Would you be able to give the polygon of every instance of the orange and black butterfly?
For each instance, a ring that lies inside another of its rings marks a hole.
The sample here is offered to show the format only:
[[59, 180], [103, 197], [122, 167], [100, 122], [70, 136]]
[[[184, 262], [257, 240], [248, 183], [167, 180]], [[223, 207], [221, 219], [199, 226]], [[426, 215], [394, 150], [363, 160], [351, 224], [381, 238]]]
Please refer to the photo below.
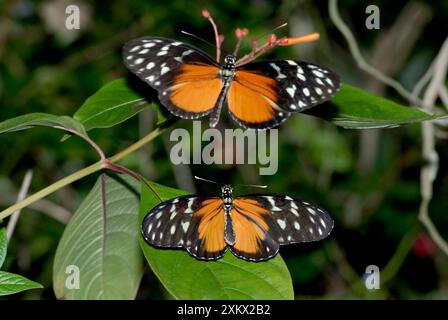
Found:
[[228, 247], [234, 255], [246, 260], [259, 261], [268, 259], [276, 255], [279, 250], [280, 245], [321, 240], [329, 235], [333, 227], [333, 221], [327, 211], [315, 204], [288, 196], [259, 194], [233, 197], [231, 185], [224, 185], [222, 189], [222, 197], [214, 196], [191, 195], [178, 197], [161, 203], [150, 211], [144, 219], [142, 225], [142, 233], [144, 238], [149, 244], [160, 247], [175, 248], [185, 248], [190, 254], [199, 259], [208, 260], [216, 260], [223, 256]]
[[129, 41], [123, 48], [123, 59], [127, 68], [156, 90], [161, 102], [170, 112], [179, 117], [187, 119], [195, 119], [205, 116], [210, 116], [210, 126], [215, 127], [218, 123], [222, 106], [227, 102], [229, 114], [240, 125], [247, 128], [264, 129], [275, 127], [287, 119], [292, 113], [304, 111], [329, 99], [338, 91], [340, 83], [338, 75], [327, 69], [311, 63], [291, 60], [278, 60], [247, 63], [255, 58], [257, 54], [248, 55], [237, 61], [235, 53], [226, 55], [222, 65], [206, 53], [185, 43], [165, 38], [148, 36]]

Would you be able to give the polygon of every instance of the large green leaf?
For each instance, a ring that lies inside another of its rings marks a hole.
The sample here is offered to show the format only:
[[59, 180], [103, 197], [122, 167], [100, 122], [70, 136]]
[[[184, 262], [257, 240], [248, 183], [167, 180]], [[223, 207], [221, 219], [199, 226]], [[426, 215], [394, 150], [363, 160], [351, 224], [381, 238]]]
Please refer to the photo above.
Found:
[[136, 92], [130, 88], [125, 79], [117, 79], [107, 84], [86, 100], [74, 115], [74, 117], [83, 123], [87, 131], [95, 128], [108, 128], [125, 121], [144, 109], [147, 105], [146, 100]]
[[74, 131], [86, 135], [86, 132], [82, 124], [78, 121], [68, 116], [58, 116], [50, 114], [42, 113], [32, 113], [9, 119], [0, 123], [0, 134], [4, 133], [24, 130], [32, 128], [38, 126], [44, 126], [56, 128], [63, 130]]
[[8, 272], [0, 271], [0, 296], [12, 294], [31, 289], [42, 288], [42, 285], [17, 274], [13, 274]]
[[0, 231], [0, 268], [1, 268], [3, 264], [6, 257], [7, 249], [7, 239], [6, 230], [5, 228], [1, 228]]
[[[53, 278], [55, 294], [60, 299], [131, 299], [135, 298], [143, 271], [143, 263], [138, 241], [138, 231], [139, 184], [127, 176], [112, 177], [102, 174], [90, 192], [72, 218], [66, 228], [58, 246], [55, 258]], [[75, 275], [76, 267], [79, 271], [79, 289], [74, 289], [73, 278], [66, 280]], [[72, 285], [66, 286], [67, 280]]]
[[331, 101], [306, 111], [305, 113], [323, 118], [333, 122], [337, 125], [347, 128], [354, 129], [380, 128], [385, 127], [393, 127], [399, 125], [416, 123], [428, 120], [435, 119], [436, 117], [423, 112], [419, 110], [401, 105], [389, 100], [374, 95], [355, 87], [343, 83], [340, 90]]
[[[140, 236], [140, 243], [150, 267], [168, 291], [177, 299], [293, 299], [293, 291], [291, 278], [288, 270], [282, 258], [278, 255], [273, 259], [263, 262], [250, 262], [237, 258], [228, 251], [224, 257], [216, 261], [200, 261], [192, 257], [185, 250], [174, 250], [158, 249], [148, 245]], [[142, 184], [142, 192], [140, 212], [140, 223], [148, 211], [160, 202], [158, 195], [164, 200], [184, 194], [185, 192], [148, 182], [153, 189], [148, 188], [146, 184]]]

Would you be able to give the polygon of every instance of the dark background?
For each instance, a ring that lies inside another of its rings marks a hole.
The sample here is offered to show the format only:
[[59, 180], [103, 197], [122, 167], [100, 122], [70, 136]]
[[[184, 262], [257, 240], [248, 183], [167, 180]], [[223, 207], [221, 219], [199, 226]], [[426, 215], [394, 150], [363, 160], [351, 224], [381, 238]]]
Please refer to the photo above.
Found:
[[[275, 176], [258, 176], [257, 166], [173, 166], [169, 160], [169, 143], [167, 134], [125, 159], [122, 163], [156, 182], [194, 192], [220, 192], [209, 185], [192, 180], [193, 175], [234, 183], [260, 183], [269, 185], [269, 192], [295, 195], [319, 203], [330, 211], [335, 221], [335, 229], [327, 240], [317, 243], [283, 247], [281, 252], [290, 270], [297, 299], [343, 298], [426, 299], [448, 298], [448, 258], [435, 245], [417, 218], [420, 204], [421, 133], [419, 125], [380, 130], [347, 130], [308, 115], [294, 115], [279, 129], [279, 170]], [[223, 50], [232, 51], [235, 41], [232, 30], [244, 26], [250, 29], [250, 37], [264, 34], [286, 21], [290, 24], [276, 33], [280, 36], [297, 36], [312, 32], [321, 32], [321, 40], [315, 43], [279, 48], [264, 57], [307, 60], [326, 66], [339, 73], [343, 81], [406, 105], [407, 101], [359, 69], [347, 48], [347, 44], [328, 16], [327, 1], [170, 1], [102, 1], [7, 1], [0, 2], [0, 121], [29, 112], [45, 112], [60, 115], [72, 115], [86, 99], [105, 84], [117, 78], [130, 77], [121, 60], [120, 48], [128, 40], [145, 35], [165, 36], [189, 42], [214, 55], [212, 48], [179, 32], [185, 30], [213, 42], [212, 28], [200, 13], [205, 6], [210, 10], [226, 38]], [[447, 34], [448, 1], [354, 1], [346, 0], [339, 3], [341, 15], [352, 30], [367, 61], [411, 90], [432, 62]], [[9, 254], [2, 269], [18, 273], [43, 284], [47, 288], [13, 295], [17, 299], [54, 299], [51, 280], [54, 254], [68, 215], [74, 212], [97, 178], [94, 174], [51, 195], [38, 209], [24, 208], [8, 250]], [[61, 133], [50, 129], [34, 129], [0, 136], [0, 210], [13, 203], [26, 170], [32, 168], [34, 174], [30, 192], [35, 192], [55, 181], [96, 161], [98, 156], [79, 138], [60, 143]], [[154, 115], [150, 109], [111, 129], [94, 130], [90, 134], [109, 156], [141, 138], [154, 127]], [[438, 128], [440, 138], [436, 141], [440, 159], [440, 167], [430, 208], [431, 217], [442, 235], [448, 235], [448, 173], [445, 166], [448, 146], [443, 128]], [[138, 299], [164, 298], [167, 294], [149, 269], [144, 275]], [[379, 291], [366, 291], [361, 277], [369, 264], [379, 265], [384, 283]], [[65, 7], [69, 4], [81, 4], [81, 28], [78, 32], [65, 30]], [[381, 30], [367, 30], [365, 7], [376, 3], [380, 7]], [[182, 120], [176, 126], [190, 128], [191, 122]], [[243, 192], [258, 192], [251, 189], [239, 189]]]

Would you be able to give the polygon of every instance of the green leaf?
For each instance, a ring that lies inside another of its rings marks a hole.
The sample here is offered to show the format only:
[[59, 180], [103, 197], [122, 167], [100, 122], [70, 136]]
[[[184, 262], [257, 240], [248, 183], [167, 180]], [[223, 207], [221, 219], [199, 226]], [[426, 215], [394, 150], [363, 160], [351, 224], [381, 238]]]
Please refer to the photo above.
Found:
[[[60, 299], [131, 299], [135, 298], [143, 272], [143, 261], [138, 242], [138, 234], [137, 230], [139, 201], [139, 184], [132, 179], [126, 176], [113, 177], [102, 174], [90, 192], [71, 219], [64, 232], [57, 249], [54, 264], [53, 280], [56, 297]], [[79, 289], [76, 289], [76, 267], [79, 271]]]
[[1, 228], [0, 231], [0, 269], [3, 264], [6, 257], [7, 249], [7, 237], [6, 230], [5, 228]]
[[86, 135], [86, 132], [82, 124], [78, 121], [68, 116], [58, 116], [50, 114], [42, 113], [31, 113], [7, 120], [0, 123], [0, 134], [4, 133], [11, 132], [19, 131], [29, 129], [38, 126], [44, 126], [51, 127], [63, 130], [74, 131]]
[[[177, 299], [294, 299], [291, 277], [288, 270], [282, 258], [278, 255], [274, 258], [264, 262], [249, 262], [236, 257], [228, 251], [223, 258], [216, 261], [201, 261], [196, 259], [183, 250], [174, 250], [158, 249], [149, 245], [140, 236], [140, 243], [146, 258], [153, 271], [168, 291]], [[140, 223], [146, 214], [161, 201], [143, 182], [140, 212]], [[164, 200], [185, 194], [181, 191], [156, 184], [148, 182], [154, 191]]]
[[129, 87], [126, 79], [117, 79], [107, 84], [86, 100], [84, 104], [79, 108], [74, 117], [83, 123], [87, 131], [96, 128], [108, 128], [120, 123], [132, 117], [145, 108], [148, 104], [146, 100]]
[[8, 272], [0, 271], [0, 296], [12, 294], [31, 289], [43, 288], [44, 287], [40, 284], [30, 280], [22, 276]]
[[416, 123], [428, 120], [436, 119], [437, 117], [423, 112], [417, 109], [403, 106], [392, 101], [374, 95], [360, 89], [343, 83], [340, 90], [333, 99], [326, 103], [306, 111], [305, 113], [323, 118], [345, 128], [354, 129], [382, 128], [387, 127], [393, 127], [400, 125]]

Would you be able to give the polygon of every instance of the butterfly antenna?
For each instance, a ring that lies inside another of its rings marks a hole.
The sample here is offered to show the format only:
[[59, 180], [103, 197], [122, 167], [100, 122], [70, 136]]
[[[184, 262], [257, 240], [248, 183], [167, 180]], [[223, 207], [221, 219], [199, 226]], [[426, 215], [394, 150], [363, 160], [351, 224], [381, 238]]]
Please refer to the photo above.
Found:
[[215, 181], [203, 178], [198, 176], [194, 176], [195, 179], [200, 180], [211, 183], [221, 185], [227, 185], [224, 183]]
[[183, 30], [180, 32], [186, 35], [190, 36], [199, 40], [215, 48], [217, 47], [213, 44], [202, 38], [198, 36]]
[[236, 186], [251, 187], [262, 188], [266, 188], [269, 186], [265, 185], [251, 184], [237, 184]]

